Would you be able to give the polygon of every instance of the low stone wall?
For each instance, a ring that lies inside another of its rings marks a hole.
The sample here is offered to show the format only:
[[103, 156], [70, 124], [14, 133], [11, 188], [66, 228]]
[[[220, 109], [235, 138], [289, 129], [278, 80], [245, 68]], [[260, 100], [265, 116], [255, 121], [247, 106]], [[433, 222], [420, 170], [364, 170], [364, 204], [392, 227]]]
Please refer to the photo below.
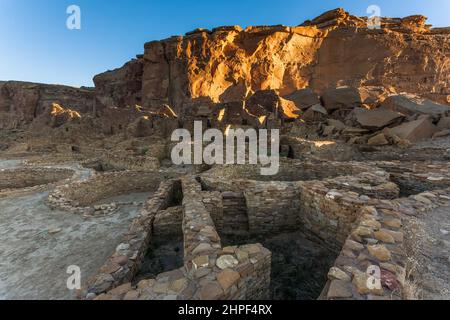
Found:
[[400, 191], [399, 187], [394, 183], [389, 180], [391, 175], [384, 171], [375, 169], [371, 172], [366, 172], [353, 176], [344, 176], [323, 180], [324, 184], [329, 188], [355, 192], [361, 195], [379, 199], [396, 199], [399, 197]]
[[361, 209], [357, 225], [346, 240], [341, 252], [334, 265], [328, 275], [328, 280], [320, 299], [338, 300], [342, 299], [355, 300], [392, 300], [405, 299], [406, 266], [408, 257], [405, 250], [404, 243], [405, 236], [403, 226], [405, 217], [426, 212], [440, 205], [438, 200], [443, 201], [450, 205], [450, 189], [428, 192], [406, 198], [391, 201], [374, 199]]
[[147, 171], [152, 171], [160, 169], [160, 161], [157, 157], [151, 156], [135, 156], [131, 157], [127, 155], [123, 155], [113, 154], [115, 155], [110, 155], [102, 157], [102, 161], [106, 163], [107, 165], [116, 169], [117, 170]]
[[177, 206], [175, 207], [170, 207], [165, 210], [158, 211], [155, 217], [153, 225], [153, 233], [155, 237], [162, 235], [166, 235], [176, 234], [181, 232], [180, 225], [182, 225], [183, 215], [183, 211], [181, 206]]
[[374, 168], [363, 163], [355, 162], [310, 161], [306, 161], [281, 158], [279, 171], [276, 175], [270, 176], [263, 176], [260, 171], [261, 167], [258, 165], [232, 165], [216, 166], [202, 175], [202, 179], [209, 179], [216, 180], [218, 179], [231, 181], [238, 180], [273, 181], [297, 181], [320, 180], [332, 178], [340, 176], [345, 176], [356, 175], [365, 172], [372, 172]]
[[82, 298], [92, 299], [108, 291], [132, 280], [141, 266], [153, 235], [152, 231], [155, 218], [158, 213], [168, 208], [173, 196], [174, 182], [170, 180], [161, 183], [158, 190], [151, 196], [138, 216], [133, 221], [126, 235], [124, 235], [122, 243], [117, 246], [116, 250], [107, 261], [100, 269], [98, 274], [88, 281], [81, 295]]
[[[371, 197], [393, 199], [398, 198], [399, 188], [393, 183], [389, 181], [390, 175], [377, 167], [356, 163], [345, 165], [333, 163], [329, 163], [328, 167], [333, 168], [336, 164], [337, 172], [359, 172], [352, 176], [343, 176], [316, 181], [317, 180], [292, 182], [288, 181], [267, 181], [245, 180], [240, 177], [229, 176], [231, 168], [221, 177], [214, 169], [201, 175], [201, 180], [205, 189], [212, 190], [227, 191], [232, 194], [244, 193], [248, 221], [249, 231], [255, 234], [259, 233], [276, 232], [306, 228], [325, 240], [329, 240], [336, 245], [343, 244], [358, 216], [358, 209], [368, 201]], [[232, 202], [228, 203], [223, 198], [223, 220], [226, 220], [229, 212], [233, 215]], [[319, 171], [325, 166], [322, 162], [313, 171]], [[243, 210], [242, 204], [237, 204], [236, 210]], [[313, 163], [306, 163], [306, 167], [313, 168]]]
[[20, 168], [16, 169], [0, 170], [0, 190], [11, 189], [18, 189], [27, 188], [49, 184], [68, 179], [72, 177], [75, 172], [69, 169], [45, 168]]
[[222, 225], [217, 229], [221, 232], [229, 233], [242, 232], [240, 231], [249, 232], [249, 219], [247, 207], [247, 201], [244, 193], [240, 192], [224, 192], [221, 194], [222, 198], [223, 213], [222, 220]]
[[436, 162], [420, 165], [416, 165], [415, 163], [401, 162], [392, 162], [381, 161], [379, 162], [373, 163], [391, 173], [391, 180], [399, 185], [402, 196], [408, 196], [420, 193], [429, 190], [444, 189], [450, 187], [450, 164], [447, 162]]
[[221, 230], [224, 226], [224, 207], [223, 202], [222, 193], [217, 191], [202, 191], [202, 200], [203, 204], [213, 220], [215, 226], [217, 230]]
[[[363, 207], [360, 212], [361, 216], [356, 227], [346, 241], [338, 258], [328, 274], [329, 281], [325, 287], [321, 299], [375, 299], [381, 298], [401, 299], [401, 286], [405, 278], [405, 255], [401, 247], [403, 240], [403, 234], [399, 231], [401, 227], [400, 213], [396, 210], [395, 205], [387, 203], [374, 203], [370, 206]], [[382, 281], [380, 286], [371, 280], [373, 265], [380, 270], [378, 278]]]
[[253, 186], [244, 191], [247, 207], [249, 227], [249, 231], [254, 234], [275, 232], [298, 229], [300, 220], [300, 202], [299, 191], [293, 183], [289, 182], [256, 182]]
[[87, 216], [92, 216], [111, 213], [117, 209], [117, 203], [97, 205], [92, 205], [101, 200], [127, 193], [135, 192], [152, 191], [156, 190], [161, 180], [159, 172], [141, 172], [123, 171], [121, 172], [114, 172], [94, 175], [93, 177], [85, 181], [78, 182], [68, 185], [64, 185], [57, 188], [49, 195], [47, 202], [50, 207], [69, 211], [86, 215]]
[[[269, 290], [271, 263], [271, 255], [269, 251], [258, 244], [222, 248], [219, 236], [215, 229], [214, 223], [203, 202], [209, 196], [207, 192], [203, 194], [199, 183], [192, 177], [183, 178], [183, 224], [185, 264], [182, 268], [160, 274], [154, 279], [141, 280], [138, 284], [133, 284], [133, 276], [140, 265], [143, 255], [147, 250], [151, 235], [150, 231], [155, 223], [155, 217], [163, 212], [168, 204], [168, 196], [167, 189], [163, 185], [157, 195], [154, 203], [160, 205], [148, 207], [143, 211], [142, 217], [138, 218], [133, 224], [129, 234], [125, 237], [126, 241], [118, 247], [117, 251], [102, 269], [102, 273], [93, 279], [89, 288], [83, 295], [84, 298], [100, 300], [122, 299], [129, 300], [162, 300], [179, 299], [188, 300], [263, 299], [268, 297]], [[158, 199], [163, 201], [166, 205], [161, 205]]]
[[301, 209], [299, 215], [301, 225], [323, 239], [329, 242], [331, 246], [338, 246], [342, 244], [350, 232], [359, 215], [359, 209], [369, 201], [369, 198], [362, 197], [358, 193], [344, 190], [335, 190], [327, 188], [323, 182], [314, 181], [308, 182], [297, 182], [297, 186], [299, 190], [299, 197], [301, 205]]

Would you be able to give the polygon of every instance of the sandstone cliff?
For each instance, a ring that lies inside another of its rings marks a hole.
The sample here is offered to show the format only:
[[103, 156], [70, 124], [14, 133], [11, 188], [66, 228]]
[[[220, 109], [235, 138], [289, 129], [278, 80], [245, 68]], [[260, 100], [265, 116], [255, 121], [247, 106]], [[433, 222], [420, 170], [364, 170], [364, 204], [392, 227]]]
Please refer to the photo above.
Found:
[[[90, 89], [17, 82], [0, 82], [0, 128], [15, 128], [23, 124], [28, 124], [48, 110], [55, 103], [77, 112], [94, 114], [104, 119], [103, 132], [119, 132], [150, 111], [158, 113], [169, 108], [172, 118], [178, 118], [183, 126], [195, 118], [207, 118], [211, 125], [238, 124], [265, 125], [274, 120], [269, 117], [275, 108], [279, 108], [276, 113], [284, 118], [299, 118], [299, 112], [322, 103], [328, 111], [326, 98], [330, 89], [342, 86], [357, 88], [359, 92], [355, 97], [346, 97], [345, 101], [355, 100], [356, 106], [363, 104], [371, 108], [376, 107], [390, 94], [407, 92], [442, 103], [449, 103], [450, 58], [449, 49], [450, 28], [431, 28], [422, 15], [403, 18], [381, 18], [381, 29], [372, 29], [369, 19], [352, 16], [342, 9], [336, 9], [298, 26], [260, 26], [243, 29], [238, 26], [220, 27], [212, 30], [198, 29], [181, 36], [147, 43], [143, 53], [120, 68], [94, 76], [95, 90]], [[307, 120], [322, 118], [323, 111], [317, 106], [300, 115]], [[224, 120], [222, 124], [215, 123], [220, 114]]]
[[81, 113], [92, 112], [94, 107], [94, 90], [89, 88], [76, 88], [65, 86], [12, 81], [0, 82], [0, 129], [13, 129], [18, 127], [23, 124], [28, 124], [48, 110], [56, 103], [69, 107], [73, 110]]
[[418, 94], [440, 102], [448, 102], [450, 93], [447, 85], [450, 79], [449, 28], [434, 29], [425, 24], [426, 18], [422, 16], [412, 16], [401, 19], [381, 18], [381, 29], [369, 29], [367, 18], [353, 17], [340, 8], [326, 13], [297, 27], [275, 26], [250, 27], [244, 30], [238, 26], [222, 27], [211, 30], [198, 29], [185, 35], [147, 43], [144, 55], [117, 70], [96, 76], [97, 100], [108, 106], [120, 107], [138, 102], [145, 108], [158, 108], [165, 103], [171, 105], [177, 113], [184, 109], [183, 105], [209, 98], [216, 104], [244, 100], [258, 90], [275, 89], [283, 96], [308, 86], [318, 93], [322, 93], [326, 88], [347, 85], [355, 87], [368, 86], [383, 86], [393, 92], [408, 92]]

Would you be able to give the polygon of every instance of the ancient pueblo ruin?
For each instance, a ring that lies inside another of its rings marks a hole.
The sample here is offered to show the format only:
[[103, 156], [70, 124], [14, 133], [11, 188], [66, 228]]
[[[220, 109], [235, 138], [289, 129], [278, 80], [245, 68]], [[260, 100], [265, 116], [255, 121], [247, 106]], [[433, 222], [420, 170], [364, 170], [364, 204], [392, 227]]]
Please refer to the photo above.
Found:
[[[95, 89], [10, 81], [0, 83], [0, 299], [162, 300], [301, 300], [450, 299], [450, 28], [433, 28], [422, 15], [380, 19], [380, 28], [373, 28], [368, 18], [352, 16], [341, 8], [295, 26], [218, 27], [212, 30], [198, 29], [183, 35], [146, 43], [143, 53], [120, 68], [94, 76]], [[206, 162], [194, 150], [205, 151], [209, 143], [202, 134], [211, 128], [210, 141], [225, 139], [233, 132], [245, 133], [239, 148], [219, 156], [215, 160], [241, 159], [242, 164], [230, 161]], [[190, 134], [192, 153], [179, 163], [173, 161], [174, 148], [181, 142], [172, 133], [181, 129]], [[270, 162], [261, 160], [277, 159], [274, 173], [260, 174]], [[264, 150], [265, 157], [251, 164], [249, 149], [259, 158]], [[200, 125], [201, 142], [193, 138], [196, 125]], [[264, 134], [268, 145], [254, 143]]]

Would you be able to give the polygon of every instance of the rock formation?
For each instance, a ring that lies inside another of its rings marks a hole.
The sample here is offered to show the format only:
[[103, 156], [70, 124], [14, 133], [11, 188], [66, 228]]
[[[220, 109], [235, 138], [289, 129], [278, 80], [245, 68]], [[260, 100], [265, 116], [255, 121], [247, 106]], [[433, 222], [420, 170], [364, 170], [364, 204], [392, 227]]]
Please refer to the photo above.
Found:
[[24, 124], [28, 124], [55, 104], [59, 104], [63, 106], [68, 107], [74, 111], [82, 113], [92, 112], [94, 108], [94, 90], [90, 88], [74, 88], [66, 86], [41, 84], [12, 81], [0, 82], [0, 129], [16, 128]]
[[[321, 94], [327, 89], [345, 85], [357, 88], [380, 86], [395, 92], [409, 92], [427, 97], [439, 102], [448, 102], [449, 62], [449, 29], [433, 29], [425, 23], [426, 17], [416, 16], [400, 19], [382, 18], [381, 29], [370, 29], [366, 18], [356, 18], [339, 8], [296, 27], [276, 26], [250, 27], [244, 30], [238, 26], [217, 28], [212, 30], [198, 29], [185, 35], [147, 43], [144, 55], [117, 70], [96, 76], [96, 98], [108, 106], [121, 106], [139, 101], [143, 107], [154, 108], [166, 103], [178, 111], [183, 110], [183, 105], [197, 99], [207, 97], [217, 104], [244, 100], [259, 90], [277, 90], [281, 96], [289, 95], [300, 89], [308, 87]], [[124, 92], [127, 87], [131, 89]]]
[[[444, 119], [450, 107], [442, 105], [449, 102], [449, 29], [430, 27], [423, 16], [412, 16], [404, 18], [381, 18], [381, 29], [374, 28], [370, 19], [352, 16], [342, 9], [335, 9], [298, 26], [260, 26], [243, 29], [239, 26], [221, 27], [211, 30], [197, 29], [184, 35], [147, 43], [144, 52], [120, 68], [94, 76], [95, 89], [12, 82], [0, 82], [0, 128], [11, 129], [26, 125], [47, 112], [54, 103], [80, 114], [89, 114], [101, 120], [94, 129], [104, 134], [127, 132], [133, 136], [152, 135], [164, 119], [170, 125], [164, 125], [163, 132], [180, 125], [190, 129], [193, 120], [203, 120], [210, 126], [224, 128], [229, 125], [250, 125], [256, 127], [280, 126], [286, 121], [297, 119], [311, 123], [319, 123], [327, 120], [340, 121], [346, 128], [337, 128], [330, 124], [322, 131], [326, 136], [345, 131], [344, 138], [374, 132], [401, 124], [403, 120], [416, 121], [418, 115], [430, 115], [432, 123], [441, 131], [449, 130]], [[356, 143], [367, 141], [359, 139]]]

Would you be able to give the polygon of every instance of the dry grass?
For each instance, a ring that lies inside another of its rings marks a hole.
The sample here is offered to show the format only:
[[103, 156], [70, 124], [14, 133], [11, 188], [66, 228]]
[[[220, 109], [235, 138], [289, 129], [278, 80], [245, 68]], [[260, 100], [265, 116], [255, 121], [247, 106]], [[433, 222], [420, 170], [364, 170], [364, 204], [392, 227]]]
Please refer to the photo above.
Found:
[[419, 280], [413, 275], [416, 273], [418, 265], [419, 265], [418, 261], [412, 258], [407, 259], [406, 272], [406, 277], [405, 282], [403, 288], [403, 298], [406, 300], [421, 300], [422, 294], [420, 287]]

